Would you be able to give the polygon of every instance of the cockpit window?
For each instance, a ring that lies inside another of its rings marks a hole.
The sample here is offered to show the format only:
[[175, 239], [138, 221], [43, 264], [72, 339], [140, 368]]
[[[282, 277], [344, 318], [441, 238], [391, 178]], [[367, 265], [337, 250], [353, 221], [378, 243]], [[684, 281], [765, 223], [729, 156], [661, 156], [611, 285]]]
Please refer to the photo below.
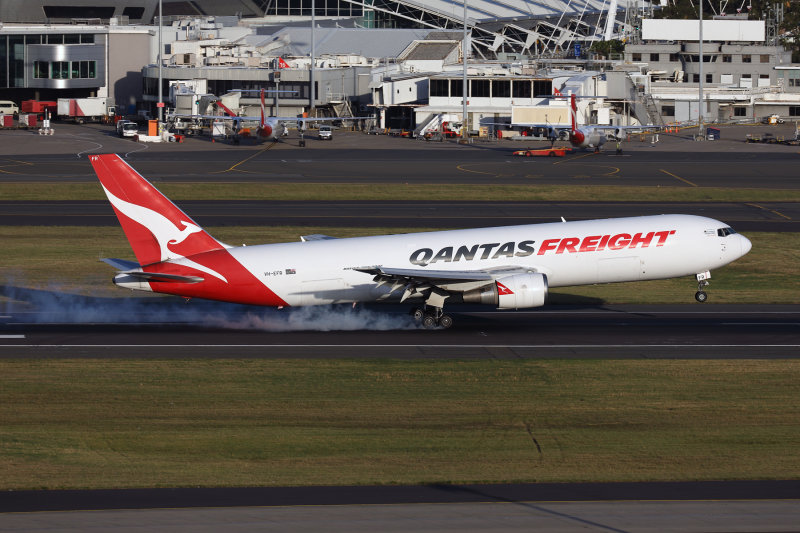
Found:
[[721, 228], [717, 230], [717, 235], [721, 237], [725, 237], [736, 233], [736, 231], [729, 227], [724, 227], [726, 228]]

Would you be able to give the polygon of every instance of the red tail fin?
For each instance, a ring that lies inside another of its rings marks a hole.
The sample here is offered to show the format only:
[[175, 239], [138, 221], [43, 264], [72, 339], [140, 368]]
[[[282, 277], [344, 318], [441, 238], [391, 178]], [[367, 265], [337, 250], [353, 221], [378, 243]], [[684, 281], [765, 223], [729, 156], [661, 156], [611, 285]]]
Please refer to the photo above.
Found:
[[125, 162], [116, 153], [115, 154], [91, 155], [89, 159], [113, 207], [139, 263], [145, 265], [181, 257], [185, 257], [204, 252], [226, 248], [223, 244], [213, 238]]
[[574, 134], [577, 130], [577, 113], [576, 98], [575, 94], [570, 94], [571, 114], [571, 125], [572, 131]]
[[265, 90], [261, 89], [260, 95], [261, 103], [261, 126], [263, 129], [266, 125], [265, 118], [265, 111], [266, 107], [265, 100]]

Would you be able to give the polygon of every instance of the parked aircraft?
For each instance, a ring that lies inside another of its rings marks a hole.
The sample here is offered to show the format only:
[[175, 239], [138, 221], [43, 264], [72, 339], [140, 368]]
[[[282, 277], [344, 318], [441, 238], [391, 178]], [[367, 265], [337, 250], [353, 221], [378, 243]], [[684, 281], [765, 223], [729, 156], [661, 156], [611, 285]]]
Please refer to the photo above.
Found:
[[414, 315], [426, 328], [449, 327], [454, 320], [442, 311], [449, 302], [481, 303], [504, 309], [532, 308], [544, 305], [549, 287], [556, 287], [694, 276], [698, 285], [696, 300], [705, 302], [709, 273], [749, 253], [751, 242], [722, 222], [705, 217], [676, 214], [473, 229], [338, 239], [322, 235], [303, 236], [300, 242], [234, 247], [214, 239], [116, 154], [90, 155], [90, 160], [136, 256], [136, 261], [103, 259], [118, 270], [113, 283], [124, 288], [230, 302], [279, 307], [379, 301], [414, 302]]
[[[197, 115], [175, 114], [171, 116], [184, 118], [231, 122], [234, 135], [238, 135], [244, 123], [258, 122], [255, 133], [258, 139], [275, 141], [287, 133], [286, 125], [290, 123], [296, 123], [299, 131], [304, 131], [309, 123], [338, 121], [343, 120], [365, 120], [365, 117], [323, 117], [319, 118], [297, 117], [278, 117], [266, 115], [265, 90], [261, 88], [260, 92], [261, 110], [260, 116], [238, 116], [229, 112], [225, 115]], [[242, 92], [252, 92], [250, 91], [238, 91]]]
[[[652, 126], [623, 126], [601, 125], [578, 125], [576, 95], [570, 94], [570, 103], [571, 124], [569, 128], [553, 126], [552, 124], [521, 124], [527, 127], [547, 128], [550, 138], [553, 142], [565, 135], [574, 148], [594, 148], [597, 152], [610, 136], [620, 141], [625, 137], [625, 132], [633, 130], [638, 131], [653, 130]], [[563, 98], [563, 94], [559, 93], [551, 98]]]

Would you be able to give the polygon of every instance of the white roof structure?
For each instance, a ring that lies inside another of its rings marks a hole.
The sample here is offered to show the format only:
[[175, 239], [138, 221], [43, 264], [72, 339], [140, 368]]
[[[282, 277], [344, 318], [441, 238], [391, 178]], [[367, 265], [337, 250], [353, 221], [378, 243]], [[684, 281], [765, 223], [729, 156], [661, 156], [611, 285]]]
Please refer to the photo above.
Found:
[[[625, 21], [627, 12], [635, 13], [661, 4], [659, 0], [319, 0], [316, 4], [317, 15], [359, 26], [456, 30], [464, 26], [464, 1], [467, 5], [466, 22], [471, 34], [472, 55], [489, 60], [507, 54], [567, 56], [575, 43], [586, 44], [603, 38], [609, 10], [615, 11], [611, 34], [616, 35], [629, 28]], [[149, 23], [155, 13], [158, 0], [137, 0], [138, 7], [132, 6], [130, 0], [0, 0], [0, 20], [7, 22], [52, 22], [56, 19], [96, 18], [104, 22], [112, 16]], [[265, 24], [278, 24], [300, 20], [307, 21], [311, 14], [311, 3], [306, 0], [191, 0], [163, 0], [165, 16], [178, 15], [237, 16], [251, 20], [263, 18]]]
[[[467, 0], [466, 22], [470, 31], [473, 55], [488, 59], [498, 57], [502, 52], [529, 55], [549, 54], [563, 57], [573, 50], [573, 44], [602, 40], [610, 8], [615, 10], [613, 28], [620, 30], [626, 28], [624, 20], [626, 11], [630, 9], [641, 9], [643, 5], [650, 6], [650, 1], [624, 0]], [[366, 11], [371, 10], [425, 27], [455, 30], [464, 26], [464, 0], [339, 0], [360, 6]]]

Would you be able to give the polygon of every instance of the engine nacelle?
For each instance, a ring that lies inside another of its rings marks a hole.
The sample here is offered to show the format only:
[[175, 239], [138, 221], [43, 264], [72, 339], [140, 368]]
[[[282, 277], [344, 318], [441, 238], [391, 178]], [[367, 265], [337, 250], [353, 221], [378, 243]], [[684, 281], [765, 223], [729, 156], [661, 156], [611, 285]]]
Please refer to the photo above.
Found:
[[517, 274], [500, 279], [488, 285], [463, 293], [463, 299], [464, 303], [477, 303], [493, 305], [503, 309], [530, 308], [544, 305], [548, 290], [547, 278], [545, 274], [539, 273], [530, 273], [526, 274]]

